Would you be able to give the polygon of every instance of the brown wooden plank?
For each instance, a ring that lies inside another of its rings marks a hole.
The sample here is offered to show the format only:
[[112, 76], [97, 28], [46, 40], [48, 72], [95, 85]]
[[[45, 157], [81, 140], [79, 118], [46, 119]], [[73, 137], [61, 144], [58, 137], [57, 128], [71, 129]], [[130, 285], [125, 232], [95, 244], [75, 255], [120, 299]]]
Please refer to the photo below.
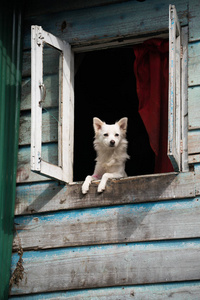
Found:
[[92, 183], [89, 193], [84, 196], [81, 192], [81, 183], [76, 183], [73, 185], [59, 185], [55, 182], [49, 183], [42, 183], [17, 186], [16, 214], [33, 213], [58, 210], [78, 208], [112, 205], [134, 203], [163, 200], [195, 197], [195, 186], [194, 173], [191, 172], [177, 174], [175, 173], [129, 177], [125, 179], [115, 180], [110, 180], [107, 184], [105, 192], [101, 194], [97, 194], [97, 182]]
[[188, 154], [199, 154], [200, 152], [200, 130], [192, 130], [188, 132]]
[[[102, 246], [81, 247], [52, 250], [24, 252], [23, 256], [24, 276], [23, 280], [19, 282], [19, 286], [14, 286], [11, 291], [11, 294], [17, 294], [47, 292], [59, 290], [80, 289], [111, 286], [119, 286], [150, 283], [188, 281], [200, 279], [200, 241], [198, 240], [177, 241], [149, 243], [139, 243]], [[12, 272], [18, 260], [17, 252], [12, 259]]]
[[19, 246], [19, 236], [23, 250], [32, 249], [40, 249], [66, 247], [83, 245], [106, 244], [143, 241], [158, 240], [193, 238], [199, 237], [200, 219], [200, 203], [197, 198], [192, 200], [163, 202], [157, 203], [131, 204], [123, 206], [107, 207], [79, 210], [59, 212], [45, 215], [38, 215], [24, 216], [15, 218], [15, 226], [18, 233], [14, 238], [13, 249], [17, 250]]

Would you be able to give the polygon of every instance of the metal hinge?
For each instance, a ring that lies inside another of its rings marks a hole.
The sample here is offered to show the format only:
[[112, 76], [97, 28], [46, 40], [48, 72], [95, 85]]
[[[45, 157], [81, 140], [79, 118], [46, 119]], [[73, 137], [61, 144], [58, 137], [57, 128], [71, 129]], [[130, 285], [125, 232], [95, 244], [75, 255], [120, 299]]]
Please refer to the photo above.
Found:
[[180, 152], [182, 155], [183, 151], [183, 140], [180, 140]]
[[183, 59], [183, 46], [181, 44], [180, 51], [180, 58]]

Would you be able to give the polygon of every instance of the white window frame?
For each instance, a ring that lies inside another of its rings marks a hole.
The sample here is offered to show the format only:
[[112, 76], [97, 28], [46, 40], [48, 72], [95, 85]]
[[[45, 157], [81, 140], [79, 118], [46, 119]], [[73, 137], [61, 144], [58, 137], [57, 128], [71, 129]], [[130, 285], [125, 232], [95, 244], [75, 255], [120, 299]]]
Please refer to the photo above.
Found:
[[[73, 182], [73, 151], [74, 129], [74, 56], [70, 45], [49, 33], [43, 30], [41, 26], [31, 26], [31, 170], [46, 176], [51, 177], [66, 182]], [[43, 160], [42, 155], [42, 106], [45, 99], [45, 87], [43, 81], [43, 49], [44, 43], [45, 43], [61, 52], [62, 76], [58, 79], [60, 80], [61, 90], [59, 102], [58, 148], [58, 165], [54, 165]]]
[[[31, 108], [32, 112], [31, 119], [31, 170], [46, 176], [60, 180], [68, 183], [73, 181], [73, 155], [74, 133], [74, 56], [70, 45], [42, 29], [42, 27], [36, 25], [31, 28], [32, 32], [31, 47], [32, 47], [31, 66], [31, 84], [32, 104]], [[187, 28], [181, 28], [177, 15], [176, 9], [174, 5], [169, 5], [169, 85], [168, 118], [168, 155], [173, 165], [175, 171], [188, 171], [187, 133], [187, 49], [188, 33]], [[61, 87], [62, 85], [62, 97], [60, 104], [59, 123], [61, 123], [61, 128], [58, 135], [58, 148], [59, 165], [56, 166], [44, 161], [41, 154], [42, 146], [42, 142], [41, 138], [42, 132], [42, 105], [44, 89], [42, 64], [43, 56], [43, 44], [45, 43], [57, 49], [63, 53], [63, 73]]]
[[171, 161], [175, 171], [188, 171], [187, 131], [187, 39], [187, 28], [181, 29], [177, 14], [176, 9], [174, 5], [169, 5], [169, 80], [168, 123], [168, 155]]

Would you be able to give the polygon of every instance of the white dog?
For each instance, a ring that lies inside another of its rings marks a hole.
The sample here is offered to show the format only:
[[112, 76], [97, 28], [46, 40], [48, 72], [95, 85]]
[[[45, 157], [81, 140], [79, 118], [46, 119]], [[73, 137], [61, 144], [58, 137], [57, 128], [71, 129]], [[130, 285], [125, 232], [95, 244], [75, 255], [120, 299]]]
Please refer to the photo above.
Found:
[[93, 125], [95, 133], [94, 147], [97, 153], [96, 164], [93, 176], [87, 176], [82, 186], [82, 193], [85, 194], [88, 192], [91, 181], [101, 179], [97, 191], [100, 193], [105, 190], [106, 183], [109, 178], [117, 178], [126, 177], [125, 168], [125, 163], [129, 156], [127, 153], [127, 145], [128, 143], [126, 139], [127, 122], [128, 120], [127, 118], [123, 118], [114, 124], [113, 125], [109, 125], [97, 118], [93, 118]]

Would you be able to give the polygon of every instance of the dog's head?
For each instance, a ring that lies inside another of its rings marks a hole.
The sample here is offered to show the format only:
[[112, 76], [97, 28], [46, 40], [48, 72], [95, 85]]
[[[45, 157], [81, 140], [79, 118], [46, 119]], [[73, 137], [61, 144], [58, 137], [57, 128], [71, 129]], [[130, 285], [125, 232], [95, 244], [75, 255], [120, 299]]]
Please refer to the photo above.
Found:
[[117, 122], [115, 124], [109, 125], [104, 122], [103, 122], [98, 118], [94, 117], [96, 118], [93, 118], [93, 123], [95, 134], [95, 138], [97, 139], [103, 144], [108, 147], [117, 147], [122, 139], [126, 136], [127, 125], [128, 119], [125, 117], [121, 119]]

